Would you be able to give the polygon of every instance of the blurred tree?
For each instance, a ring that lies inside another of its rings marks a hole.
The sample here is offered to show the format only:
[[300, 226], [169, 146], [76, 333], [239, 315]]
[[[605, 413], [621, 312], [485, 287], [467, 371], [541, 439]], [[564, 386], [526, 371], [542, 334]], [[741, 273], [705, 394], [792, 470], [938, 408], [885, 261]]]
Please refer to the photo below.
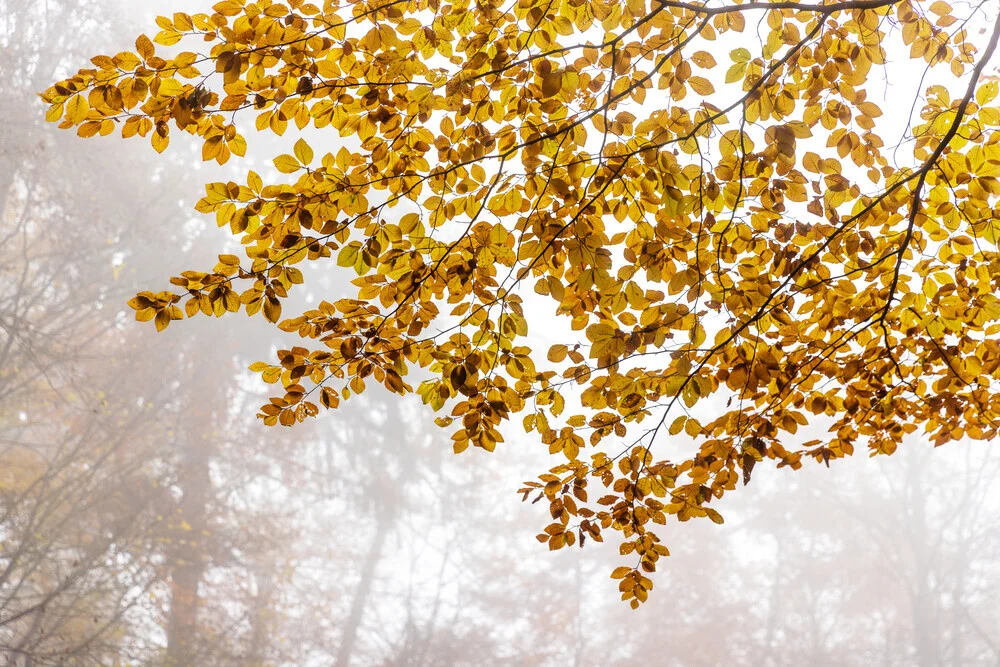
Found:
[[108, 375], [108, 350], [122, 341], [122, 333], [102, 309], [107, 301], [117, 302], [132, 286], [115, 281], [121, 265], [116, 241], [129, 221], [152, 209], [123, 199], [120, 194], [138, 180], [149, 181], [133, 159], [102, 175], [89, 167], [106, 152], [81, 151], [44, 133], [33, 109], [36, 85], [53, 75], [78, 50], [94, 48], [52, 28], [67, 23], [103, 25], [88, 3], [0, 3], [0, 78], [5, 82], [0, 111], [7, 120], [0, 129], [0, 657], [11, 664], [109, 664], [124, 654], [128, 619], [152, 580], [149, 563], [129, 555], [148, 526], [149, 485], [140, 482], [142, 462], [129, 447], [136, 432], [151, 416], [136, 403], [128, 377]]
[[[928, 445], [913, 443], [894, 462], [852, 462], [833, 472], [807, 471], [785, 480], [772, 475], [759, 480], [748, 501], [731, 510], [725, 529], [692, 531], [672, 549], [671, 566], [663, 575], [670, 599], [651, 601], [649, 613], [631, 621], [634, 656], [649, 655], [664, 645], [677, 647], [657, 665], [714, 665], [722, 663], [768, 667], [819, 665], [901, 667], [907, 665], [994, 665], [998, 658], [992, 631], [1000, 611], [991, 592], [999, 576], [994, 562], [999, 545], [1000, 495], [994, 481], [1000, 459], [990, 448], [971, 443], [964, 451], [936, 452]], [[663, 617], [672, 619], [664, 629]]]
[[[280, 536], [257, 509], [258, 523], [244, 533], [230, 522], [232, 509], [217, 495], [210, 465], [230, 456], [247, 477], [246, 442], [237, 451], [220, 446], [224, 423], [236, 434], [246, 420], [234, 425], [225, 413], [238, 389], [234, 346], [216, 346], [209, 357], [195, 339], [178, 339], [152, 352], [141, 333], [125, 325], [118, 303], [152, 272], [169, 271], [161, 246], [190, 244], [193, 230], [170, 224], [181, 209], [173, 195], [186, 172], [115, 154], [113, 150], [83, 151], [42, 131], [35, 91], [81, 51], [96, 48], [55, 28], [67, 24], [92, 26], [97, 33], [123, 28], [119, 14], [92, 3], [54, 0], [44, 3], [0, 2], [0, 75], [5, 83], [0, 108], [7, 120], [0, 131], [0, 665], [91, 664], [192, 664], [184, 651], [201, 651], [209, 664], [224, 664], [222, 657], [246, 650], [216, 638], [226, 633], [197, 612], [209, 567], [236, 569], [235, 555], [263, 531]], [[237, 608], [241, 601], [235, 596], [221, 607]], [[217, 390], [206, 398], [205, 381]]]

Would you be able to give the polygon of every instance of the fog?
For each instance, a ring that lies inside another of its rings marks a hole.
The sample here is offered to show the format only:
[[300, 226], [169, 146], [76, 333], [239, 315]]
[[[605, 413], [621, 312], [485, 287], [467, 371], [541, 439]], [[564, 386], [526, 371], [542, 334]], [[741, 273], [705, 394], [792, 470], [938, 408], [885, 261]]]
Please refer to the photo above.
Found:
[[[125, 302], [139, 290], [165, 290], [169, 276], [207, 264], [235, 245], [229, 233], [192, 209], [207, 181], [267, 168], [268, 139], [249, 133], [251, 158], [220, 167], [202, 164], [199, 145], [178, 139], [160, 156], [145, 141], [110, 137], [85, 140], [46, 123], [37, 93], [96, 54], [122, 51], [162, 13], [200, 8], [204, 3], [64, 0], [0, 0], [0, 665], [301, 666], [573, 665], [948, 666], [1000, 665], [1000, 456], [994, 443], [957, 442], [936, 449], [916, 436], [891, 457], [848, 459], [791, 471], [758, 464], [751, 483], [719, 504], [727, 522], [670, 522], [662, 533], [672, 556], [660, 562], [649, 603], [632, 612], [608, 575], [623, 560], [614, 541], [552, 552], [534, 538], [549, 520], [546, 504], [522, 503], [516, 489], [552, 465], [546, 446], [509, 424], [495, 453], [472, 450], [456, 456], [427, 406], [375, 391], [295, 428], [265, 428], [255, 415], [267, 389], [246, 367], [288, 342], [260, 318], [237, 316], [176, 322], [162, 333], [135, 321]], [[312, 268], [298, 306], [342, 294], [348, 276]]]

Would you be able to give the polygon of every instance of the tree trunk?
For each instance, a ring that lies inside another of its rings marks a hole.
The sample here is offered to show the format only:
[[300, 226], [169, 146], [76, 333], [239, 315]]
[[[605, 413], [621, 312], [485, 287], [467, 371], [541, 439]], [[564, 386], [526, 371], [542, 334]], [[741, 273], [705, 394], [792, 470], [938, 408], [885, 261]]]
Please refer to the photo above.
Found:
[[341, 643], [337, 651], [335, 663], [338, 667], [349, 667], [355, 641], [360, 627], [365, 606], [372, 587], [375, 572], [388, 532], [388, 521], [379, 516], [376, 520], [376, 532], [369, 547], [363, 566], [360, 579], [354, 593], [349, 616], [345, 625]]
[[248, 667], [265, 667], [265, 653], [267, 646], [267, 640], [270, 635], [269, 608], [274, 585], [273, 574], [263, 569], [255, 574], [256, 594], [253, 601], [253, 608], [251, 612], [251, 635], [247, 661]]
[[911, 602], [913, 642], [917, 663], [920, 667], [936, 667], [941, 664], [939, 653], [939, 634], [937, 625], [935, 592], [931, 586], [931, 571], [932, 547], [928, 538], [926, 511], [927, 495], [923, 488], [924, 459], [918, 455], [909, 462], [908, 488], [909, 494], [907, 506], [908, 518], [907, 534], [914, 554], [915, 572], [915, 592]]
[[9, 194], [13, 184], [15, 167], [13, 161], [5, 153], [0, 153], [0, 223], [5, 222], [4, 218]]
[[171, 600], [167, 631], [167, 667], [186, 667], [197, 664], [196, 660], [199, 634], [198, 613], [201, 602], [198, 589], [207, 565], [207, 560], [203, 551], [198, 545], [207, 526], [208, 498], [210, 489], [209, 462], [207, 447], [201, 447], [200, 451], [186, 453], [186, 459], [179, 469], [178, 481], [184, 490], [179, 507], [180, 511], [176, 518], [171, 518], [178, 524], [172, 532], [174, 543], [171, 553]]

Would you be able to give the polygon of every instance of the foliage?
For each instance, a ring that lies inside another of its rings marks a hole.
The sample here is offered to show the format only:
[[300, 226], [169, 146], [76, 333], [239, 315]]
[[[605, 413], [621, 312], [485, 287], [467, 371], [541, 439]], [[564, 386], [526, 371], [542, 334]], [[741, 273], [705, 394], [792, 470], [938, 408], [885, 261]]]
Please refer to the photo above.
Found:
[[[525, 497], [546, 498], [553, 521], [538, 538], [553, 550], [618, 530], [623, 554], [634, 560], [612, 573], [633, 607], [646, 600], [657, 561], [668, 553], [653, 528], [670, 517], [723, 519], [710, 503], [747, 481], [761, 460], [797, 469], [805, 458], [828, 463], [864, 446], [872, 453], [893, 453], [905, 435], [922, 427], [935, 442], [996, 436], [1000, 301], [994, 293], [1000, 272], [1000, 168], [998, 86], [984, 73], [1000, 38], [1000, 18], [989, 1], [970, 6], [962, 17], [942, 0], [845, 0], [837, 2], [685, 2], [677, 0], [520, 0], [507, 6], [485, 0], [327, 0], [323, 3], [222, 0], [207, 13], [158, 19], [159, 34], [137, 38], [134, 51], [94, 57], [92, 66], [44, 91], [48, 120], [89, 135], [145, 136], [161, 152], [176, 131], [198, 136], [205, 161], [246, 154], [245, 122], [279, 135], [309, 126], [345, 137], [341, 148], [320, 156], [303, 136], [274, 161], [278, 183], [250, 170], [244, 183], [210, 183], [197, 207], [240, 238], [246, 258], [226, 253], [210, 271], [188, 271], [172, 279], [176, 291], [142, 292], [129, 302], [138, 319], [165, 329], [173, 319], [246, 310], [310, 341], [250, 367], [281, 389], [259, 412], [266, 424], [293, 425], [362, 391], [372, 379], [396, 394], [418, 393], [451, 428], [456, 453], [473, 446], [492, 451], [501, 440], [500, 424], [517, 414], [563, 462], [522, 489]], [[894, 77], [889, 54], [908, 54], [929, 77], [918, 119], [897, 146], [881, 136], [882, 110], [868, 93], [880, 67]], [[356, 293], [282, 320], [282, 302], [305, 277], [296, 264], [332, 261], [355, 274]], [[666, 459], [656, 450], [681, 437], [695, 440], [697, 453]], [[546, 350], [528, 342], [529, 320], [560, 340]], [[828, 428], [830, 435], [795, 444], [792, 435], [810, 423]], [[156, 48], [181, 42], [207, 45], [160, 56]], [[567, 318], [568, 330], [554, 328], [543, 307]], [[970, 33], [969, 24], [993, 26], [981, 36]]]

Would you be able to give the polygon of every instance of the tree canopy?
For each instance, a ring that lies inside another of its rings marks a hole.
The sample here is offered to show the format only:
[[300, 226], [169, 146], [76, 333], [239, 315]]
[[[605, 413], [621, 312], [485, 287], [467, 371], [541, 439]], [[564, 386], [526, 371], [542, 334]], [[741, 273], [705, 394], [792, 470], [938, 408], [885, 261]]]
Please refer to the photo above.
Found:
[[[988, 71], [1000, 34], [996, 3], [907, 0], [772, 1], [584, 0], [326, 0], [322, 3], [222, 0], [202, 14], [160, 17], [158, 34], [137, 38], [134, 51], [95, 56], [91, 65], [44, 91], [48, 119], [85, 137], [115, 133], [146, 138], [162, 152], [176, 133], [196, 135], [204, 159], [222, 163], [248, 152], [247, 130], [298, 136], [263, 175], [249, 170], [243, 182], [209, 183], [197, 207], [240, 240], [244, 255], [221, 254], [215, 267], [174, 276], [172, 290], [142, 292], [129, 302], [137, 318], [163, 329], [175, 319], [246, 311], [306, 340], [250, 367], [278, 389], [259, 412], [265, 424], [290, 426], [378, 384], [399, 395], [415, 393], [437, 411], [458, 453], [472, 446], [494, 451], [504, 422], [517, 419], [562, 461], [522, 489], [525, 499], [545, 500], [552, 520], [537, 537], [554, 549], [615, 533], [627, 563], [612, 573], [633, 608], [647, 599], [658, 559], [669, 554], [658, 534], [668, 518], [724, 520], [711, 503], [748, 481], [761, 462], [797, 469], [808, 459], [825, 462], [855, 453], [892, 454], [907, 434], [921, 429], [935, 443], [996, 437], [1000, 378], [1000, 179], [998, 84]], [[352, 274], [353, 294], [289, 316], [282, 302], [307, 278], [299, 267], [312, 264]], [[885, 80], [915, 84], [911, 113], [883, 115]], [[315, 150], [335, 134], [343, 139], [322, 156]]]

